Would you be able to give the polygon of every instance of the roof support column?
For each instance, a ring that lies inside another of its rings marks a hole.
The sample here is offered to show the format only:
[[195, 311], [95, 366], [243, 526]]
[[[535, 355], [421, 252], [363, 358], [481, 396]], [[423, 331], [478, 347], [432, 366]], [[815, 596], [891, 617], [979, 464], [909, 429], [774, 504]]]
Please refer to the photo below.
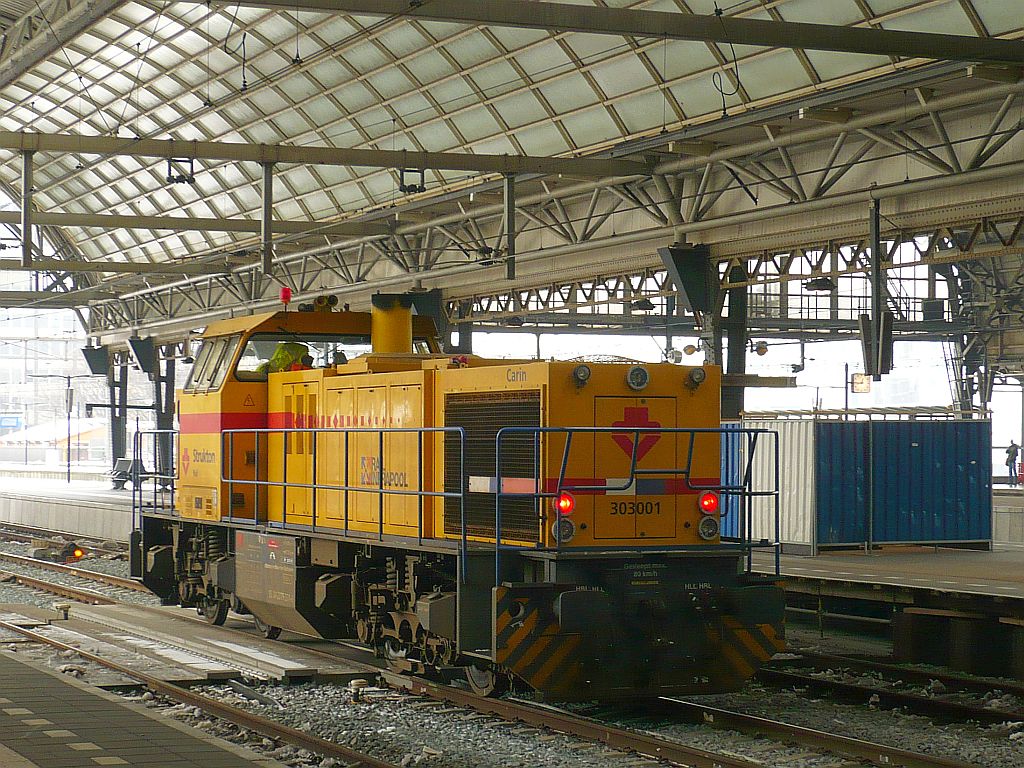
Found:
[[504, 175], [504, 209], [503, 213], [506, 238], [506, 251], [505, 255], [506, 273], [506, 279], [513, 281], [516, 277], [516, 237], [515, 214], [515, 179], [513, 174]]
[[27, 268], [31, 266], [33, 246], [32, 227], [32, 198], [33, 176], [33, 151], [28, 151], [21, 152], [22, 166], [21, 203], [21, 216], [20, 220], [22, 239], [21, 266]]
[[273, 199], [273, 163], [265, 162], [262, 165], [262, 203], [261, 234], [261, 272], [267, 276], [273, 272], [273, 234], [272, 221]]

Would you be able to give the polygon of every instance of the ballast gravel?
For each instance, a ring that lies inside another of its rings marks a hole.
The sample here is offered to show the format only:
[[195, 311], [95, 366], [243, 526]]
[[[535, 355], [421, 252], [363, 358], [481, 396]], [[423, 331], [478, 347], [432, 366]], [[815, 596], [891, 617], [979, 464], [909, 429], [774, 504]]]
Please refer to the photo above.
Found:
[[225, 686], [205, 686], [203, 693], [298, 729], [401, 766], [423, 765], [433, 768], [534, 768], [542, 765], [554, 768], [604, 768], [608, 766], [657, 765], [654, 761], [628, 755], [588, 741], [500, 720], [481, 714], [382, 689], [363, 689], [357, 700], [348, 686], [310, 683], [290, 686], [267, 684], [254, 687], [258, 693], [278, 703], [279, 707], [248, 698]]
[[[847, 704], [813, 696], [805, 689], [777, 689], [750, 682], [742, 692], [695, 698], [700, 703], [882, 744], [924, 754], [953, 759], [993, 768], [1024, 768], [1024, 723], [1007, 723], [986, 727], [967, 723], [937, 724], [925, 717], [905, 713], [899, 710], [884, 710], [873, 707], [866, 701], [862, 704]], [[662, 725], [653, 730], [661, 735], [690, 738], [694, 726]]]
[[[89, 589], [112, 597], [124, 603], [147, 605], [160, 605], [159, 599], [147, 593], [116, 587], [71, 574], [10, 562], [0, 561], [0, 570], [33, 577], [52, 583], [72, 587]], [[75, 567], [84, 568], [118, 576], [126, 576], [127, 564], [99, 558], [88, 558], [76, 563]], [[0, 542], [0, 552], [25, 556], [29, 556], [29, 547], [23, 543], [15, 542]], [[48, 607], [54, 601], [52, 596], [44, 603], [32, 603]], [[22, 600], [0, 600], [0, 602], [26, 602]]]

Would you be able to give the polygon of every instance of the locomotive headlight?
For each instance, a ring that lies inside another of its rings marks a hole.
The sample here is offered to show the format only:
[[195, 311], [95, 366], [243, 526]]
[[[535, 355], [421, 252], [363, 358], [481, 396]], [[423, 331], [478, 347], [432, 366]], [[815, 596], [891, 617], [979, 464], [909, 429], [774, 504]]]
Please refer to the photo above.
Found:
[[701, 538], [705, 540], [712, 540], [718, 536], [719, 530], [719, 524], [717, 518], [709, 516], [705, 516], [701, 520], [698, 526], [698, 533]]
[[578, 387], [582, 387], [588, 382], [592, 374], [591, 368], [587, 365], [581, 364], [574, 367], [572, 375], [574, 381]]
[[650, 375], [648, 371], [641, 366], [632, 366], [628, 371], [626, 377], [626, 383], [633, 391], [640, 391], [644, 389], [648, 386], [650, 379]]
[[574, 537], [576, 531], [576, 527], [572, 520], [565, 517], [561, 517], [554, 522], [551, 528], [552, 535], [558, 543], [563, 543], [569, 541]]
[[701, 385], [705, 380], [707, 376], [705, 369], [701, 368], [692, 368], [687, 375], [687, 386], [693, 389], [695, 389]]

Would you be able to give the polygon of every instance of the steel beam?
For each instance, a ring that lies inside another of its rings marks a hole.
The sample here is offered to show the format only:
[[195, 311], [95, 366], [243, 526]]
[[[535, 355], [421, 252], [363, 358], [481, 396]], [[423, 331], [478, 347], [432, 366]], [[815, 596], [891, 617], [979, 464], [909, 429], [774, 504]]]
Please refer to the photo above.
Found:
[[324, 146], [263, 145], [250, 143], [148, 139], [0, 131], [0, 149], [109, 156], [149, 157], [165, 159], [187, 159], [226, 162], [243, 162], [376, 167], [383, 168], [411, 168], [509, 174], [526, 173], [559, 174], [601, 178], [611, 176], [645, 175], [649, 172], [647, 163], [632, 160], [579, 157], [549, 157], [514, 155], [494, 155], [463, 153], [339, 148]]
[[[33, 225], [111, 229], [131, 229], [246, 233], [257, 234], [261, 232], [260, 220], [163, 216], [128, 216], [105, 214], [90, 214], [47, 212], [32, 212], [31, 217]], [[352, 236], [360, 237], [390, 234], [391, 230], [385, 222], [320, 222], [311, 220], [293, 221], [273, 221], [273, 231], [279, 234], [304, 234]], [[0, 211], [0, 224], [22, 224], [20, 212]]]
[[506, 279], [513, 281], [516, 277], [516, 212], [515, 179], [513, 175], [504, 176], [503, 224], [506, 238], [506, 250], [505, 255], [506, 263]]
[[21, 196], [19, 218], [21, 233], [21, 266], [26, 268], [31, 266], [33, 255], [32, 219], [33, 163], [33, 152], [27, 151], [21, 153], [21, 164], [22, 168], [21, 181]]
[[1024, 42], [967, 36], [831, 25], [603, 7], [517, 0], [482, 2], [478, 0], [434, 0], [424, 3], [411, 3], [407, 0], [241, 0], [241, 5], [290, 11], [302, 10], [326, 13], [345, 13], [433, 20], [489, 26], [500, 26], [645, 38], [686, 40], [930, 59], [998, 63], [1024, 63]]
[[20, 260], [10, 259], [0, 259], [0, 271], [23, 271], [27, 269], [32, 271], [70, 273], [142, 274], [195, 275], [210, 275], [223, 274], [230, 271], [230, 267], [209, 263], [188, 261], [151, 263], [147, 262], [103, 261], [93, 262], [36, 258], [27, 268]]
[[262, 163], [262, 212], [260, 224], [261, 248], [261, 271], [263, 275], [270, 275], [273, 269], [273, 163]]
[[0, 291], [0, 308], [34, 308], [57, 309], [78, 308], [83, 304], [81, 295], [77, 292], [67, 293], [40, 291]]
[[[37, 4], [16, 22], [9, 27], [0, 45], [0, 88], [6, 87], [59, 51], [63, 45], [72, 40], [91, 26], [124, 4], [126, 0], [77, 0], [77, 2], [60, 2]], [[50, 21], [41, 20], [41, 15]]]

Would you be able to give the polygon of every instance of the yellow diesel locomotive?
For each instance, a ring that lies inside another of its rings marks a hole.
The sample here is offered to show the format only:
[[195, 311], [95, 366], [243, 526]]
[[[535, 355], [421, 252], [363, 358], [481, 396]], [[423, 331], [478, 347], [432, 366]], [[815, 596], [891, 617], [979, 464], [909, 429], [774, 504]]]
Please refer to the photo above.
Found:
[[[401, 670], [461, 668], [472, 689], [491, 694], [513, 683], [557, 700], [611, 699], [734, 691], [783, 645], [783, 595], [776, 578], [750, 572], [750, 542], [723, 542], [719, 535], [721, 514], [743, 515], [754, 495], [749, 472], [722, 479], [720, 412], [721, 372], [717, 366], [492, 360], [442, 353], [431, 319], [413, 314], [411, 296], [377, 295], [371, 313], [319, 311], [271, 313], [210, 323], [185, 388], [178, 394], [179, 433], [151, 438], [176, 441], [174, 474], [152, 479], [163, 491], [136, 494], [137, 527], [132, 540], [132, 572], [164, 600], [194, 607], [212, 623], [222, 623], [230, 610], [250, 615], [268, 638], [288, 631], [323, 637], [359, 637]], [[758, 436], [745, 435], [748, 455]]]

